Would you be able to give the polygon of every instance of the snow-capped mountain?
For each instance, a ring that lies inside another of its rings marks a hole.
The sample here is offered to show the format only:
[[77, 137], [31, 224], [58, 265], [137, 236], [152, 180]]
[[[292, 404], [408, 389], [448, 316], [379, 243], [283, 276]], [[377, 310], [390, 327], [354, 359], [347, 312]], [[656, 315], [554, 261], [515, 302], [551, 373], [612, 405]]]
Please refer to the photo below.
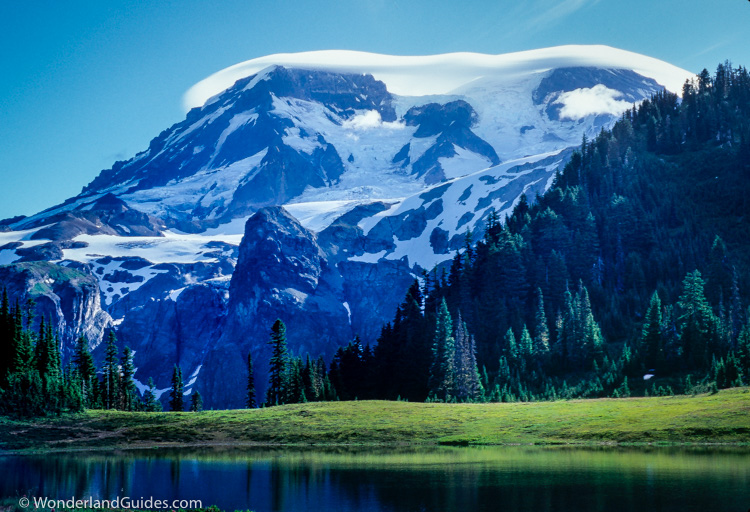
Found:
[[[267, 329], [277, 316], [287, 320], [292, 351], [328, 355], [356, 334], [372, 342], [417, 272], [447, 261], [459, 249], [468, 230], [481, 231], [490, 212], [508, 213], [523, 193], [531, 198], [545, 190], [583, 136], [593, 137], [636, 103], [663, 88], [678, 91], [690, 73], [654, 59], [606, 47], [563, 47], [497, 56], [458, 54], [428, 57], [396, 57], [340, 51], [269, 56], [233, 66], [195, 85], [185, 96], [191, 108], [184, 120], [159, 134], [143, 152], [100, 173], [78, 196], [31, 217], [3, 221], [0, 236], [0, 264], [30, 265], [45, 260], [69, 271], [91, 275], [100, 285], [100, 310], [77, 318], [97, 318], [97, 329], [83, 328], [59, 306], [55, 311], [58, 325], [69, 337], [86, 332], [96, 345], [107, 326], [116, 328], [121, 341], [137, 351], [138, 379], [154, 376], [158, 387], [166, 387], [172, 363], [179, 363], [191, 378], [186, 391], [199, 387], [214, 406], [233, 405], [242, 399], [226, 393], [226, 375], [241, 374], [246, 351], [252, 350], [263, 364]], [[17, 289], [34, 290], [35, 274]]]

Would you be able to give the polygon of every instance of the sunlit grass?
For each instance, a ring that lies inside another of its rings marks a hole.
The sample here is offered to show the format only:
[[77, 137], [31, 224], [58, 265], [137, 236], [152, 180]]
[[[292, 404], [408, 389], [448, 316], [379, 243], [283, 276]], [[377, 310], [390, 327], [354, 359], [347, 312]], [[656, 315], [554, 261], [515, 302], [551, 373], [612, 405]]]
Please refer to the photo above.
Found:
[[498, 404], [433, 404], [375, 401], [311, 403], [252, 410], [208, 411], [197, 413], [127, 413], [115, 411], [93, 411], [60, 417], [25, 421], [0, 418], [0, 446], [5, 449], [56, 449], [110, 447], [142, 447], [171, 445], [272, 444], [321, 445], [356, 444], [500, 444], [695, 443], [750, 443], [750, 388], [737, 388], [712, 395]]

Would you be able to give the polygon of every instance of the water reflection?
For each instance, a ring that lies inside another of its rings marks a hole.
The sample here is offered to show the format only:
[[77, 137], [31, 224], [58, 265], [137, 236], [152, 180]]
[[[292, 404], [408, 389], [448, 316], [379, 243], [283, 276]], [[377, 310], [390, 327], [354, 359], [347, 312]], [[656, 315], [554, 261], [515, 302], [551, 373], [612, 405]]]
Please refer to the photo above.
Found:
[[638, 511], [747, 510], [750, 504], [750, 450], [714, 448], [593, 449], [526, 447], [475, 448], [272, 450], [211, 449], [105, 453], [77, 453], [0, 457], [0, 497], [13, 498], [24, 494], [62, 499], [75, 498], [113, 499], [117, 497], [168, 499], [198, 499], [228, 510], [283, 511], [409, 511]]

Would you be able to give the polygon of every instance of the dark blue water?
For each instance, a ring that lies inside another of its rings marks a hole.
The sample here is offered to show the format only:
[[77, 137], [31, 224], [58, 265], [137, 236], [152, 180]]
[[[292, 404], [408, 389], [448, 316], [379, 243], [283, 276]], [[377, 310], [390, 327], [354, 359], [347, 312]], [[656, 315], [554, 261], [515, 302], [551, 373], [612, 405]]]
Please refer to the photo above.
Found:
[[204, 506], [217, 505], [225, 510], [284, 511], [509, 511], [610, 511], [614, 512], [689, 511], [746, 512], [750, 507], [750, 449], [586, 449], [517, 447], [390, 450], [236, 450], [222, 449], [103, 453], [74, 453], [0, 457], [0, 496], [6, 504], [14, 504], [22, 495], [63, 499], [153, 498], [162, 500], [199, 499]]

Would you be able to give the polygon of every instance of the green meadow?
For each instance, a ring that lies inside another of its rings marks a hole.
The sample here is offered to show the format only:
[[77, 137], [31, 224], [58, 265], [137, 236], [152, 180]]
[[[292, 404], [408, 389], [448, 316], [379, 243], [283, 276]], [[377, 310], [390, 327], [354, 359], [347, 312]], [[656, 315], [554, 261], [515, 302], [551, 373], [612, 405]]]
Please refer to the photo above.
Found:
[[391, 445], [414, 444], [455, 445], [550, 444], [661, 444], [750, 443], [750, 388], [734, 388], [717, 393], [692, 396], [580, 400], [522, 403], [455, 404], [364, 401], [307, 403], [249, 410], [147, 413], [93, 410], [78, 414], [28, 420], [0, 417], [0, 449], [32, 451], [107, 448], [143, 448], [163, 446], [278, 445]]

